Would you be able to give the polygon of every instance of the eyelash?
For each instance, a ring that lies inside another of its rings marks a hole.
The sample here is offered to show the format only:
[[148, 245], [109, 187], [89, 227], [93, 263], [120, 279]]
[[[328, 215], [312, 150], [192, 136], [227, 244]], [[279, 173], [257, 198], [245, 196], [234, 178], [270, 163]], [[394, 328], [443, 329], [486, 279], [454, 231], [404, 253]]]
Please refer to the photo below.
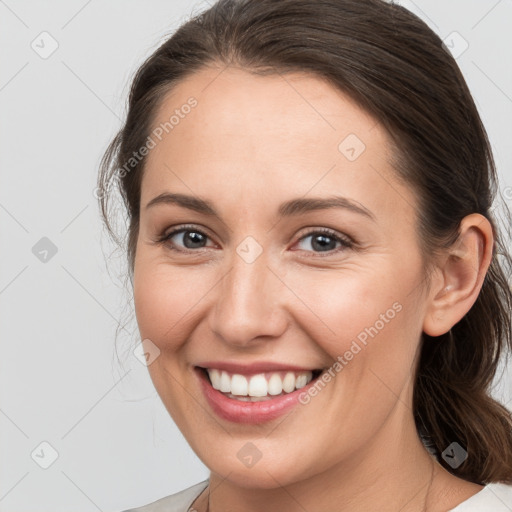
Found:
[[[334, 240], [341, 243], [341, 247], [327, 251], [322, 251], [318, 252], [312, 251], [305, 251], [308, 252], [313, 252], [316, 257], [322, 257], [331, 256], [343, 250], [354, 248], [355, 242], [349, 237], [345, 235], [343, 236], [328, 228], [315, 228], [315, 229], [303, 234], [299, 240], [299, 242], [311, 235], [320, 234], [326, 235]], [[183, 225], [166, 234], [161, 235], [156, 241], [160, 244], [164, 244], [177, 234], [184, 232], [191, 231], [198, 233], [207, 238], [211, 238], [202, 231], [191, 225]], [[202, 249], [206, 249], [206, 246], [198, 249], [178, 249], [171, 245], [169, 249], [184, 253], [189, 253], [198, 252]]]

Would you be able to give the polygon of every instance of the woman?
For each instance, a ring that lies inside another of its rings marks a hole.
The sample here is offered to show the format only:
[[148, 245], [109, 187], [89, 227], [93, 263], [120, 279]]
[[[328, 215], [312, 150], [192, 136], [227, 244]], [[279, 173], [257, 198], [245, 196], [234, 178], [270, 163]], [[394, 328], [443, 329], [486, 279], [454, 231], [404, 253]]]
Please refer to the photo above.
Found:
[[126, 123], [105, 154], [99, 181], [102, 211], [109, 229], [110, 185], [117, 183], [129, 214], [128, 254], [137, 320], [151, 378], [165, 406], [195, 452], [211, 471], [209, 479], [137, 511], [403, 511], [512, 511], [512, 419], [509, 411], [488, 395], [500, 355], [511, 345], [511, 292], [505, 276], [511, 264], [491, 212], [497, 177], [486, 134], [461, 72], [437, 35], [405, 8], [379, 0], [221, 0], [202, 14], [187, 22], [142, 65], [132, 84]]

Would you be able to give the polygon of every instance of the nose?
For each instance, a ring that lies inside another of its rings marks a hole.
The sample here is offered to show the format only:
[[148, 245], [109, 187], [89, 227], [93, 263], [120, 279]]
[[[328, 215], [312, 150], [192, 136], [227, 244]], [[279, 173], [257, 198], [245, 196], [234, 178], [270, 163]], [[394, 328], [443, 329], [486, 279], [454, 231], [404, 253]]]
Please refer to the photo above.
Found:
[[265, 252], [250, 264], [234, 252], [231, 267], [216, 287], [215, 304], [210, 313], [209, 325], [211, 330], [225, 343], [230, 345], [234, 348], [244, 348], [257, 345], [270, 338], [277, 338], [285, 332], [288, 324], [287, 312], [283, 302], [287, 296], [284, 284], [269, 267]]

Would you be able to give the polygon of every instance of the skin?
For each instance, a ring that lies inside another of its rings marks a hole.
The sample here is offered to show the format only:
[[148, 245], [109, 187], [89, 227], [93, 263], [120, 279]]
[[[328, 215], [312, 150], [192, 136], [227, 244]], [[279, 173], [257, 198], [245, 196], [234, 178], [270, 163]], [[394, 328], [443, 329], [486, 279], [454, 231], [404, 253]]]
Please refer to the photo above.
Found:
[[[210, 511], [325, 511], [395, 511], [448, 511], [483, 488], [455, 477], [434, 462], [419, 440], [412, 417], [412, 384], [421, 332], [438, 337], [460, 320], [476, 300], [491, 258], [492, 230], [486, 218], [474, 213], [463, 220], [459, 242], [437, 258], [428, 289], [424, 277], [424, 259], [417, 235], [417, 200], [413, 190], [398, 181], [390, 164], [389, 135], [370, 115], [319, 77], [298, 73], [260, 77], [238, 67], [202, 69], [179, 84], [164, 98], [153, 124], [156, 128], [193, 95], [199, 103], [149, 153], [142, 182], [140, 224], [134, 268], [134, 301], [141, 339], [150, 339], [161, 352], [148, 368], [160, 398], [197, 455], [211, 471]], [[403, 307], [307, 405], [299, 405], [277, 420], [258, 425], [234, 424], [216, 416], [203, 395], [193, 368], [199, 361], [276, 361], [308, 368], [327, 368], [348, 350], [357, 336], [396, 303]], [[375, 220], [344, 208], [308, 212], [288, 218], [277, 217], [279, 204], [296, 197], [328, 197], [335, 194], [344, 196], [371, 211]], [[164, 192], [182, 193], [209, 200], [221, 216], [220, 220], [171, 203], [146, 208], [147, 202]], [[189, 230], [207, 235], [202, 248], [186, 248], [182, 233], [160, 244], [157, 238], [184, 224], [194, 224]], [[325, 253], [315, 245], [315, 229], [327, 227], [356, 241], [352, 248], [332, 241]], [[248, 235], [261, 245], [262, 255], [248, 264], [235, 250]], [[337, 147], [351, 133], [367, 148], [352, 162]], [[236, 453], [250, 441], [257, 446], [263, 457], [249, 469], [239, 460]], [[193, 506], [200, 511], [207, 509], [205, 492]]]

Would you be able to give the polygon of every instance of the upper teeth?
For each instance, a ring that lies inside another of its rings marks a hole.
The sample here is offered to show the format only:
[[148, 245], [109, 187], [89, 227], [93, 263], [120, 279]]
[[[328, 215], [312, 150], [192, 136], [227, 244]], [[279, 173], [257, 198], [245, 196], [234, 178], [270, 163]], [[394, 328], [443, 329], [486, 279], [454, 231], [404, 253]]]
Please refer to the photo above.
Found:
[[213, 388], [225, 393], [242, 396], [263, 397], [269, 395], [278, 395], [283, 392], [288, 393], [303, 387], [312, 380], [312, 371], [289, 372], [276, 372], [255, 374], [249, 377], [239, 374], [231, 374], [227, 372], [216, 369], [207, 369]]

